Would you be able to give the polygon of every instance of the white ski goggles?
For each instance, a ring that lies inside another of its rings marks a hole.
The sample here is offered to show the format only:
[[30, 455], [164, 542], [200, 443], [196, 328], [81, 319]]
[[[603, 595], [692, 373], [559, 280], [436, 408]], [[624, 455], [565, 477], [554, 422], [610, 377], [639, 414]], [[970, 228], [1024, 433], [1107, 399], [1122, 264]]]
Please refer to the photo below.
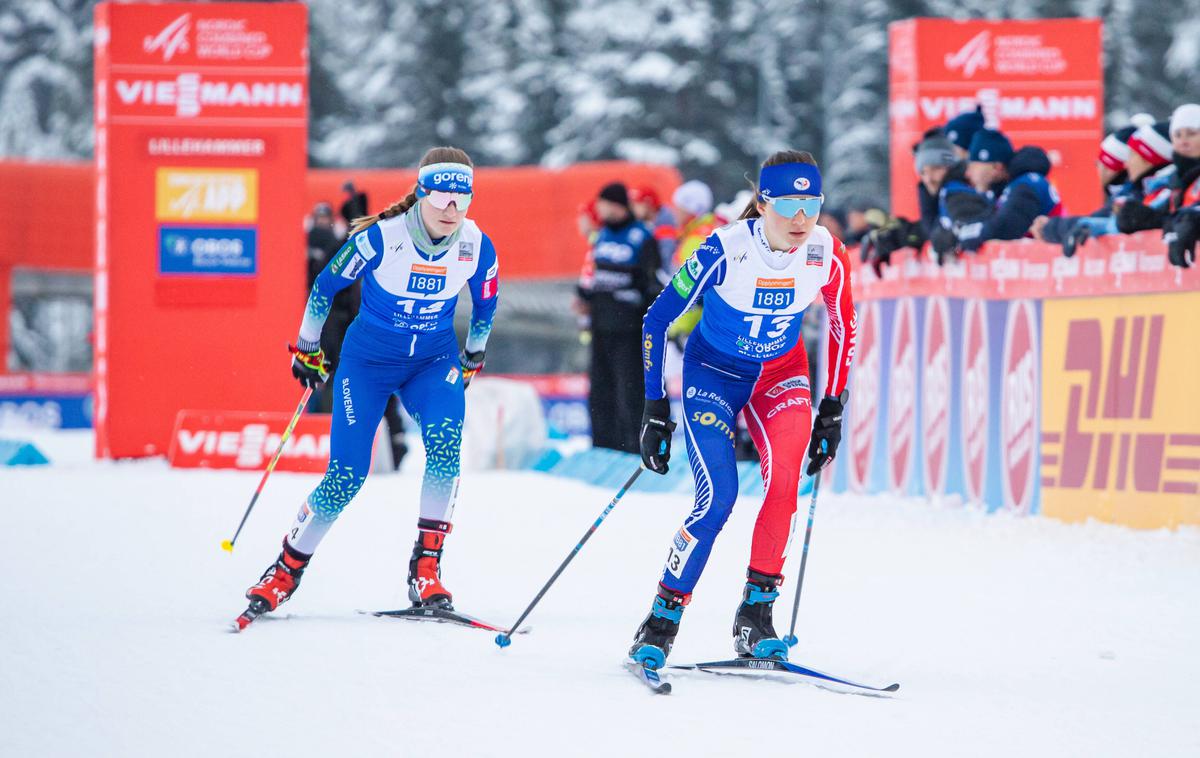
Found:
[[465, 212], [468, 208], [473, 198], [473, 194], [469, 193], [448, 192], [439, 190], [428, 190], [422, 187], [418, 194], [423, 197], [436, 209], [443, 210], [453, 203], [458, 211]]

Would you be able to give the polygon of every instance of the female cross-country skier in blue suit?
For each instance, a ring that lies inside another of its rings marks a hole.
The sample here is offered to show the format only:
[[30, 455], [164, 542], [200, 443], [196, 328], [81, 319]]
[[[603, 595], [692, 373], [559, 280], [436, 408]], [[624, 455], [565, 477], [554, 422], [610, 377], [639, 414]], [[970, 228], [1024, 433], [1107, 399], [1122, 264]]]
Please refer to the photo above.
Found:
[[[630, 656], [648, 669], [662, 666], [673, 645], [684, 610], [739, 491], [734, 446], [737, 413], [742, 412], [760, 455], [766, 493], [753, 533], [747, 579], [733, 625], [734, 649], [742, 656], [786, 658], [786, 647], [773, 629], [772, 614], [793, 529], [799, 480], [807, 448], [810, 477], [832, 460], [839, 444], [844, 394], [856, 336], [849, 261], [842, 243], [816, 222], [823, 200], [820, 171], [809, 152], [784, 151], [773, 154], [760, 168], [755, 198], [739, 220], [716, 231], [696, 250], [649, 309], [644, 319], [643, 348], [646, 399], [640, 443], [644, 466], [659, 473], [666, 473], [673, 428], [663, 381], [663, 351], [668, 325], [704, 296], [703, 317], [685, 347], [683, 376], [682, 425], [696, 490], [694, 507], [673, 538], [651, 611], [636, 633]], [[828, 310], [829, 348], [825, 393], [813, 422], [807, 357], [800, 333], [804, 309], [820, 294]]]
[[[334, 383], [330, 458], [325, 476], [302, 505], [283, 541], [282, 553], [248, 592], [251, 617], [274, 609], [293, 595], [317, 546], [366, 479], [371, 460], [373, 440], [390, 394], [396, 393], [420, 426], [427, 456], [420, 500], [418, 536], [409, 565], [407, 590], [414, 605], [451, 609], [452, 594], [440, 582], [440, 558], [451, 524], [458, 486], [465, 388], [484, 363], [484, 352], [497, 304], [498, 260], [491, 240], [465, 215], [473, 196], [473, 166], [466, 152], [441, 146], [424, 153], [413, 192], [379, 214], [355, 220], [349, 239], [317, 278], [309, 296], [292, 361], [292, 373], [306, 387], [328, 380], [328, 367], [320, 347], [320, 334], [336, 292], [363, 278], [361, 312], [348, 329]], [[465, 348], [460, 352], [452, 324], [458, 293], [467, 285], [474, 306]]]

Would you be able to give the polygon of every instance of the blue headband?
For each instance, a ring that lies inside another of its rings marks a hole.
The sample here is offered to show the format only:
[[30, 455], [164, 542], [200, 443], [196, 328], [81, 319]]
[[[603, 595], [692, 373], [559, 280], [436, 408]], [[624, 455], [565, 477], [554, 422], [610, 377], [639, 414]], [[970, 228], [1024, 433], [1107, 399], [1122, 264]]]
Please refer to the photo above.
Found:
[[820, 196], [822, 192], [821, 174], [817, 166], [806, 163], [787, 163], [763, 167], [760, 172], [758, 182], [759, 192], [763, 197], [776, 198], [785, 196], [800, 195]]
[[472, 194], [473, 176], [473, 170], [470, 166], [460, 163], [444, 162], [429, 165], [419, 169], [418, 180], [420, 187], [427, 191], [437, 191]]

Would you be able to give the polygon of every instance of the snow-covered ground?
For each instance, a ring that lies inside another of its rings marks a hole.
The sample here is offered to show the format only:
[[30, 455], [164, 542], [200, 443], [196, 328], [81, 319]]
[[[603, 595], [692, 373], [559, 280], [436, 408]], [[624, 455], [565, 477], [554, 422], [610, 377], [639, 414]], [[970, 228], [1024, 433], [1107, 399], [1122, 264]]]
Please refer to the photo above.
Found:
[[[55, 466], [0, 470], [0, 756], [395, 755], [399, 756], [756, 755], [853, 756], [1200, 756], [1194, 687], [1200, 676], [1200, 531], [1139, 532], [1099, 525], [1072, 526], [879, 497], [821, 497], [793, 660], [844, 675], [903, 685], [892, 700], [840, 695], [803, 685], [696, 674], [675, 675], [672, 696], [653, 697], [619, 666], [632, 634], [647, 609], [669, 538], [690, 505], [685, 497], [630, 493], [531, 616], [532, 631], [501, 652], [486, 632], [361, 616], [354, 609], [403, 607], [403, 582], [414, 533], [418, 472], [372, 477], [322, 547], [282, 620], [264, 619], [240, 636], [228, 633], [228, 623], [244, 606], [243, 591], [275, 556], [283, 531], [315, 476], [276, 474], [231, 556], [218, 548], [236, 525], [258, 479], [256, 474], [171, 470], [161, 461], [98, 464], [84, 459], [85, 437], [38, 438]], [[462, 610], [510, 624], [610, 498], [611, 492], [531, 473], [474, 473], [464, 481], [443, 575]], [[731, 655], [729, 625], [739, 596], [756, 502], [746, 498], [733, 514], [689, 609], [672, 659], [680, 662]], [[791, 600], [776, 613], [785, 628]]]

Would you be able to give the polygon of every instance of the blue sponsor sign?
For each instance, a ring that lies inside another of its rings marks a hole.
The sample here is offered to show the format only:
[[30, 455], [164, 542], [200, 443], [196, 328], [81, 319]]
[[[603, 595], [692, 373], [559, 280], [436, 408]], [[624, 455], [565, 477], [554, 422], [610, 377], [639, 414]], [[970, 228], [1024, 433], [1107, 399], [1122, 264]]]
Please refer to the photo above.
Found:
[[253, 227], [202, 227], [163, 225], [159, 227], [159, 274], [224, 275], [253, 275], [257, 273], [257, 230]]

